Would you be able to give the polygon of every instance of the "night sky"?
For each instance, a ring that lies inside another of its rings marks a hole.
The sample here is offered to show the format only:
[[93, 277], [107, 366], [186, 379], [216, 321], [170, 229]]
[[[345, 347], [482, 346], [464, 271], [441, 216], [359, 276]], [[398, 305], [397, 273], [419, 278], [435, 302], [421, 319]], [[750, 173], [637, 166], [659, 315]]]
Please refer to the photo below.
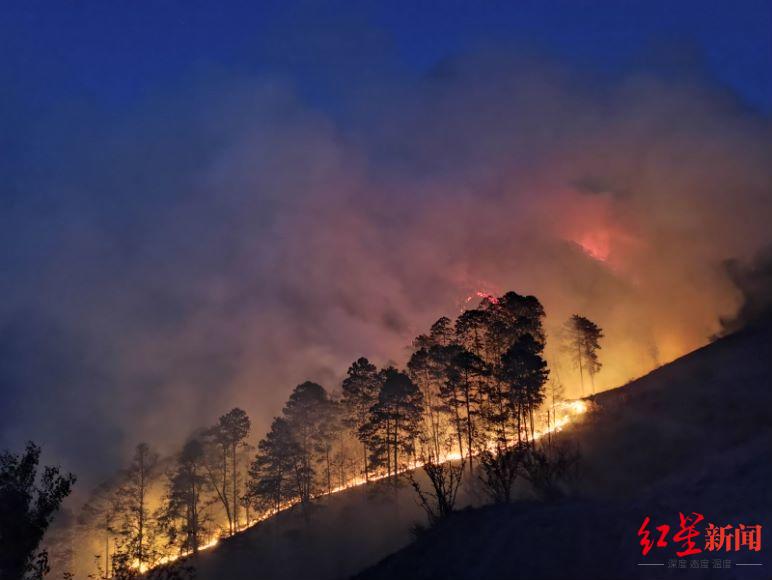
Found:
[[311, 378], [333, 390], [349, 363], [361, 355], [402, 364], [411, 339], [442, 314], [453, 315], [475, 291], [536, 293], [545, 303], [550, 328], [578, 309], [594, 318], [608, 331], [607, 365], [600, 386], [612, 387], [702, 344], [742, 305], [742, 292], [726, 263], [751, 264], [769, 248], [772, 83], [772, 5], [769, 1], [589, 2], [47, 2], [3, 1], [0, 17], [0, 449], [31, 439], [90, 483], [116, 467], [138, 440], [146, 438], [168, 452], [194, 430], [237, 404], [248, 409], [260, 436], [294, 385]]
[[316, 106], [334, 108], [343, 91], [370, 75], [382, 74], [385, 66], [395, 74], [420, 76], [450, 57], [490, 43], [548, 52], [560, 58], [613, 73], [636, 63], [656, 65], [666, 61], [669, 48], [678, 47], [743, 97], [749, 105], [769, 111], [772, 106], [772, 5], [765, 0], [652, 2], [648, 1], [615, 1], [421, 2], [397, 0], [393, 2], [151, 2], [56, 2], [5, 1], [0, 26], [4, 94], [33, 108], [49, 109], [67, 99], [80, 99], [111, 110], [129, 106], [211, 67], [246, 74], [275, 74], [290, 77]]

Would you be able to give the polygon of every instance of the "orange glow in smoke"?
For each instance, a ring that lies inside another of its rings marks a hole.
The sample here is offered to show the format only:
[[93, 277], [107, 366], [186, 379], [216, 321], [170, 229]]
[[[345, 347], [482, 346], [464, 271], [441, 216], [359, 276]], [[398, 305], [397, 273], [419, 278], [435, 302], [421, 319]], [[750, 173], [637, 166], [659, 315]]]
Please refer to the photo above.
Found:
[[610, 236], [608, 230], [600, 230], [591, 232], [585, 234], [576, 242], [587, 255], [596, 260], [603, 262], [607, 261], [610, 255], [611, 247]]

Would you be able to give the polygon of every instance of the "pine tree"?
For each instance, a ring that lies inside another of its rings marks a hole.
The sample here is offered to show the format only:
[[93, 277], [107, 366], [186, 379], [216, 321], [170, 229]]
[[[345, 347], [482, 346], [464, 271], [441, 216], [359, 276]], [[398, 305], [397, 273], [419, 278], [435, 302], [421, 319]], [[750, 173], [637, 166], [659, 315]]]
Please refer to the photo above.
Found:
[[490, 311], [482, 309], [472, 309], [470, 310], [465, 310], [458, 318], [455, 324], [455, 337], [457, 342], [482, 360], [484, 347], [486, 341], [487, 331], [490, 325]]
[[419, 434], [423, 405], [422, 393], [406, 374], [391, 367], [383, 371], [384, 377], [378, 400], [371, 410], [368, 423], [365, 427], [368, 431], [377, 434], [385, 450], [388, 474], [396, 477], [400, 470], [399, 454], [400, 450], [407, 455], [415, 455], [415, 442]]
[[576, 314], [571, 316], [564, 326], [564, 347], [569, 353], [574, 364], [579, 369], [582, 394], [584, 396], [584, 374], [587, 373], [590, 378], [593, 397], [595, 389], [594, 378], [600, 370], [602, 365], [599, 361], [598, 352], [601, 348], [599, 342], [603, 335], [602, 329], [592, 321], [582, 316]]
[[133, 566], [142, 571], [154, 562], [156, 555], [155, 551], [154, 522], [150, 512], [149, 499], [151, 488], [160, 476], [157, 454], [145, 443], [141, 443], [136, 446], [131, 465], [124, 471], [118, 493], [118, 530], [120, 541], [116, 549], [116, 558], [123, 563]]
[[258, 444], [257, 454], [249, 469], [249, 477], [247, 494], [257, 511], [279, 510], [283, 504], [300, 500], [303, 486], [303, 457], [301, 447], [296, 441], [289, 423], [285, 418], [278, 417], [273, 420], [270, 430]]
[[330, 403], [327, 393], [321, 385], [308, 381], [296, 386], [283, 410], [283, 414], [301, 451], [302, 462], [300, 484], [300, 499], [303, 504], [307, 503], [313, 495], [315, 479], [314, 456], [319, 444], [322, 434], [320, 427], [325, 418], [327, 409]]
[[423, 348], [427, 349], [435, 345], [446, 346], [454, 340], [454, 331], [452, 321], [446, 317], [441, 317], [431, 326], [429, 335], [422, 334], [415, 338], [413, 342], [413, 347], [417, 350]]
[[174, 469], [170, 475], [165, 502], [158, 516], [162, 528], [166, 533], [170, 544], [178, 547], [181, 552], [190, 552], [197, 554], [200, 546], [205, 539], [208, 531], [207, 526], [210, 520], [205, 511], [208, 502], [206, 496], [212, 487], [205, 473], [205, 463], [204, 447], [198, 439], [192, 439], [186, 443], [176, 459]]
[[250, 420], [246, 412], [238, 408], [234, 408], [221, 418], [219, 422], [219, 429], [223, 438], [230, 446], [231, 466], [231, 496], [233, 519], [233, 532], [238, 531], [239, 527], [239, 516], [238, 511], [239, 505], [238, 476], [239, 472], [238, 459], [238, 447], [243, 444], [249, 433], [251, 426]]
[[225, 512], [231, 535], [237, 531], [239, 523], [238, 516], [239, 497], [238, 488], [238, 449], [244, 442], [249, 433], [251, 425], [246, 412], [239, 408], [235, 408], [220, 417], [218, 423], [207, 432], [208, 450], [206, 468], [210, 481]]
[[544, 387], [549, 373], [546, 362], [542, 356], [543, 346], [530, 334], [522, 334], [507, 351], [502, 358], [502, 376], [508, 384], [512, 409], [517, 419], [519, 434], [521, 425], [526, 425], [526, 440], [530, 429], [531, 440], [534, 435], [534, 412], [544, 399]]
[[465, 419], [465, 431], [467, 439], [467, 452], [470, 469], [473, 465], [473, 452], [477, 436], [476, 427], [476, 418], [481, 414], [482, 400], [481, 382], [488, 376], [489, 372], [483, 360], [479, 356], [463, 347], [458, 347], [451, 360], [448, 369], [446, 388], [450, 404], [455, 407], [463, 408]]
[[332, 478], [333, 460], [332, 455], [334, 446], [339, 437], [339, 433], [344, 429], [343, 420], [343, 409], [341, 404], [329, 397], [326, 405], [320, 407], [320, 411], [321, 415], [318, 423], [318, 432], [314, 442], [315, 450], [319, 456], [319, 462], [323, 464], [325, 482], [325, 486], [328, 494], [332, 492]]
[[116, 536], [120, 506], [119, 495], [116, 491], [114, 481], [108, 481], [98, 485], [82, 508], [78, 520], [79, 535], [83, 536], [94, 532], [100, 535], [104, 541], [104, 556], [97, 556], [97, 572], [100, 578], [111, 578], [110, 570], [112, 557], [110, 545], [110, 540]]
[[491, 380], [487, 382], [485, 416], [496, 436], [499, 449], [508, 447], [507, 423], [511, 421], [516, 440], [521, 441], [524, 422], [522, 417], [525, 410], [530, 417], [532, 409], [522, 404], [525, 400], [521, 392], [525, 388], [513, 383], [513, 363], [518, 362], [510, 351], [518, 341], [528, 336], [534, 353], [541, 355], [547, 339], [543, 327], [544, 309], [536, 297], [528, 295], [524, 296], [513, 292], [508, 292], [494, 301], [488, 301], [486, 308], [489, 312], [486, 350], [486, 360], [491, 368]]
[[363, 470], [365, 479], [369, 481], [368, 458], [369, 451], [366, 437], [360, 437], [361, 431], [367, 422], [370, 410], [377, 400], [381, 384], [378, 369], [365, 358], [360, 358], [348, 368], [347, 375], [342, 384], [342, 405], [345, 411], [345, 421], [348, 426], [361, 442], [363, 455]]
[[439, 459], [444, 437], [442, 417], [447, 408], [441, 397], [440, 386], [445, 379], [445, 365], [435, 357], [444, 347], [434, 343], [434, 338], [424, 344], [426, 345], [414, 352], [407, 364], [407, 370], [411, 379], [420, 389], [424, 398], [424, 412], [429, 438], [432, 444], [434, 457]]

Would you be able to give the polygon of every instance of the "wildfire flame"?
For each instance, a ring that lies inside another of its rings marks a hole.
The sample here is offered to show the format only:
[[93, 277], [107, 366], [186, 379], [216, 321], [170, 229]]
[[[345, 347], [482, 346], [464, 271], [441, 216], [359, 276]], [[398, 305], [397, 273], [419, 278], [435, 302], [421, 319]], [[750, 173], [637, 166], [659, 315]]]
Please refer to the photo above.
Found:
[[487, 292], [483, 290], [476, 290], [474, 293], [467, 296], [464, 301], [465, 305], [470, 303], [473, 299], [478, 298], [486, 300], [494, 304], [497, 304], [499, 300], [494, 294]]
[[[555, 405], [555, 416], [544, 429], [534, 431], [533, 440], [538, 440], [549, 434], [560, 432], [582, 415], [586, 413], [589, 407], [587, 402], [583, 400], [565, 401]], [[314, 496], [314, 500], [327, 495], [338, 493], [375, 481], [381, 480], [390, 476], [386, 473], [370, 475], [366, 480], [363, 476], [356, 477], [344, 484], [332, 488], [328, 493], [324, 493]], [[164, 556], [151, 566], [134, 561], [132, 567], [142, 573], [157, 567], [172, 563], [182, 558], [192, 555], [192, 551], [185, 551], [178, 554]], [[279, 508], [266, 511], [243, 527], [241, 531], [251, 528], [275, 515], [296, 505], [298, 501], [282, 503]], [[205, 551], [217, 546], [220, 540], [225, 537], [223, 529], [220, 535], [213, 536], [207, 543], [199, 546], [199, 551]], [[440, 462], [459, 461], [467, 458], [458, 451], [446, 453], [441, 459]], [[397, 473], [403, 473], [420, 468], [425, 464], [420, 461], [414, 461], [410, 466]], [[496, 451], [495, 443], [491, 442], [488, 446], [488, 451]], [[478, 291], [476, 295], [483, 297], [490, 296]]]

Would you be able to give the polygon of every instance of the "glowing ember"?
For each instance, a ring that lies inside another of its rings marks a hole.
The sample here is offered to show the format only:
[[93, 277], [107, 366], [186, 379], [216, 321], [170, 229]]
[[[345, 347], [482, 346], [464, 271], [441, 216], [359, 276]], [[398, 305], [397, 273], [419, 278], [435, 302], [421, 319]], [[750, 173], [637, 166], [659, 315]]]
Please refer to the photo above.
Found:
[[476, 297], [487, 300], [494, 304], [498, 304], [498, 298], [494, 295], [490, 293], [481, 290], [477, 290], [472, 294], [465, 299], [465, 303], [469, 303]]

